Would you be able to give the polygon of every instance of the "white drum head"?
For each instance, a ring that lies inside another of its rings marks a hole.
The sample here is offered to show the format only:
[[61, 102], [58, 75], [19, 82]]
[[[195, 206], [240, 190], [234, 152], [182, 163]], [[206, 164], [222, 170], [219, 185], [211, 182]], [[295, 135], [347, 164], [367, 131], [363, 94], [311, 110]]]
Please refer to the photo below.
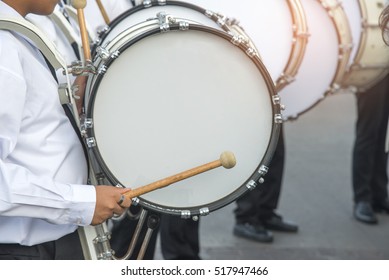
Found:
[[274, 88], [270, 77], [259, 59], [249, 58], [243, 49], [229, 42], [231, 35], [199, 25], [195, 29], [192, 24], [190, 30], [161, 33], [156, 25], [156, 34], [139, 38], [130, 34], [128, 45], [120, 49], [120, 57], [108, 61], [106, 74], [97, 78], [92, 88], [88, 116], [93, 119], [94, 127], [89, 133], [95, 137], [97, 146], [95, 150], [103, 166], [113, 181], [127, 187], [136, 188], [218, 159], [222, 151], [229, 150], [235, 154], [237, 165], [231, 169], [218, 168], [142, 196], [140, 203], [157, 211], [182, 215], [182, 211], [189, 210], [191, 215], [211, 211], [231, 202], [247, 190], [246, 184], [259, 175], [258, 168], [268, 163], [274, 148], [273, 140], [279, 128], [273, 121], [280, 107], [273, 106]]

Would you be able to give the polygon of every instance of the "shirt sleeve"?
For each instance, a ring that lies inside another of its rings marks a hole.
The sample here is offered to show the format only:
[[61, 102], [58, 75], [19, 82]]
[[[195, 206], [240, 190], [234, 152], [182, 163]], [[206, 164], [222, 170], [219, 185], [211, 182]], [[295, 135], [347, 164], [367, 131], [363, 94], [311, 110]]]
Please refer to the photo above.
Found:
[[18, 142], [26, 99], [27, 87], [20, 68], [14, 61], [18, 61], [17, 52], [7, 51], [2, 51], [0, 43], [0, 216], [13, 216], [39, 218], [54, 224], [74, 224], [83, 226], [91, 223], [95, 209], [96, 195], [94, 186], [89, 185], [67, 184], [57, 182], [50, 178], [35, 174], [25, 167], [12, 160], [12, 153]]

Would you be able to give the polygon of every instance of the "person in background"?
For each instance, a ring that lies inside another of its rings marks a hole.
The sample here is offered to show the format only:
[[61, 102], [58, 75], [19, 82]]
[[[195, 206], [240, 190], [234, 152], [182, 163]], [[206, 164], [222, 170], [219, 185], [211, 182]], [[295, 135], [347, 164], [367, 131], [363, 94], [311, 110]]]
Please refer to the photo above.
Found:
[[[111, 186], [100, 185], [94, 186], [87, 183], [87, 163], [82, 146], [75, 131], [60, 102], [58, 95], [58, 85], [54, 71], [40, 51], [31, 40], [15, 31], [0, 30], [0, 118], [2, 122], [0, 129], [0, 245], [0, 259], [84, 259], [77, 231], [78, 227], [83, 226], [100, 224], [116, 214], [122, 214], [131, 204], [131, 200], [123, 196], [124, 190]], [[56, 0], [43, 0], [39, 1], [29, 0], [2, 0], [0, 4], [0, 17], [11, 17], [23, 22], [27, 14], [49, 15], [60, 1]], [[82, 97], [84, 91], [81, 82], [78, 94]]]
[[[356, 136], [354, 144], [352, 172], [353, 176], [354, 212], [354, 217], [359, 221], [368, 224], [378, 224], [378, 219], [375, 212], [384, 212], [389, 213], [389, 205], [387, 184], [388, 184], [387, 166], [388, 152], [386, 147], [387, 141], [389, 109], [389, 74], [386, 77], [365, 92], [357, 92], [357, 111]], [[389, 6], [386, 6], [382, 12], [379, 19], [383, 39], [388, 45], [388, 30]]]
[[291, 232], [298, 232], [298, 226], [292, 222], [286, 221], [276, 212], [281, 192], [285, 155], [285, 150], [283, 132], [283, 128], [281, 128], [280, 134], [274, 154], [269, 166], [268, 172], [264, 177], [264, 182], [260, 184], [253, 190], [248, 192], [243, 196], [237, 199], [234, 211], [236, 223], [233, 230], [234, 235], [240, 237], [249, 239], [260, 242], [272, 242], [274, 238], [272, 231]]

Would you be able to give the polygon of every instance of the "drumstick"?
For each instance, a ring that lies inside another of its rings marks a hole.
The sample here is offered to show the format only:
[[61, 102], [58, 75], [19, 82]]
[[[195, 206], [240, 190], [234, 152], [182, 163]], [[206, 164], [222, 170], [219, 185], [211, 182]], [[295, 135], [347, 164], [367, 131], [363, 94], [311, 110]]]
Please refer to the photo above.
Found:
[[236, 163], [235, 155], [231, 152], [226, 151], [221, 154], [219, 159], [208, 163], [185, 171], [177, 174], [144, 186], [138, 188], [133, 190], [130, 190], [123, 195], [129, 198], [133, 198], [147, 193], [167, 186], [171, 184], [188, 178], [210, 170], [222, 166], [227, 169], [233, 168]]
[[71, 2], [73, 7], [77, 10], [77, 15], [79, 24], [82, 43], [85, 61], [91, 61], [91, 57], [90, 48], [87, 31], [84, 13], [84, 10], [83, 10], [86, 6], [86, 0], [72, 0]]
[[108, 15], [101, 1], [102, 0], [96, 0], [96, 2], [100, 10], [101, 14], [103, 17], [106, 24], [108, 25], [110, 22]]

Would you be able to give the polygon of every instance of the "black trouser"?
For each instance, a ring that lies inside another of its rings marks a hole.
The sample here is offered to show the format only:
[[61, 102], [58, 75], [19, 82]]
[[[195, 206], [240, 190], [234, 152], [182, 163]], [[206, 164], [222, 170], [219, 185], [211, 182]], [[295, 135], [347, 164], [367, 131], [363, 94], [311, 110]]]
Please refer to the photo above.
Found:
[[280, 195], [283, 175], [285, 151], [282, 126], [276, 148], [272, 159], [268, 167], [269, 167], [268, 173], [264, 177], [264, 183], [260, 184], [253, 190], [248, 192], [236, 201], [236, 208], [234, 211], [237, 224], [238, 223], [256, 223], [270, 218], [274, 211], [277, 207]]
[[352, 179], [355, 202], [364, 201], [373, 202], [379, 202], [388, 198], [388, 194], [387, 185], [388, 181], [387, 172], [387, 158], [388, 154], [385, 151], [386, 135], [389, 112], [389, 75], [384, 79], [366, 92], [360, 92], [356, 94], [357, 100], [357, 111], [356, 134], [353, 151], [352, 172]]
[[199, 254], [200, 249], [199, 246], [199, 221], [194, 221], [191, 219], [182, 219], [181, 217], [164, 214], [161, 217], [160, 233], [161, 249], [164, 259], [169, 260], [179, 260], [177, 259], [195, 260], [200, 259]]
[[84, 259], [79, 237], [77, 231], [73, 233], [65, 236], [55, 241], [47, 242], [40, 244], [32, 246], [25, 246], [18, 244], [0, 244], [0, 260], [80, 260]]

